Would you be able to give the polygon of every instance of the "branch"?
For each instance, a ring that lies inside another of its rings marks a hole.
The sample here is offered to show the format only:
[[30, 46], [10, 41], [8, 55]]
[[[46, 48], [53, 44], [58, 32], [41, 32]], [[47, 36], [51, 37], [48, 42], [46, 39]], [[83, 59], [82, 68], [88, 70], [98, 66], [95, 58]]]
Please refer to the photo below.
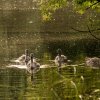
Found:
[[87, 25], [88, 29], [88, 31], [82, 31], [71, 27], [71, 29], [72, 29], [79, 32], [85, 32], [83, 33], [89, 32], [91, 36], [93, 36], [95, 39], [100, 40], [100, 38], [98, 38], [94, 35], [91, 33], [94, 31], [100, 30], [100, 29], [92, 30], [91, 31]]
[[87, 26], [89, 31], [87, 32], [89, 32], [91, 36], [93, 36], [95, 39], [100, 40], [100, 38], [98, 38], [94, 35], [92, 33], [88, 25]]
[[[90, 32], [88, 31], [84, 31], [76, 29], [72, 27], [69, 27], [72, 29], [79, 32]], [[100, 28], [93, 30], [91, 30], [92, 32], [100, 30]]]
[[94, 3], [90, 6], [85, 9], [87, 10], [91, 8], [91, 7], [99, 3], [100, 3], [99, 1], [98, 1]]

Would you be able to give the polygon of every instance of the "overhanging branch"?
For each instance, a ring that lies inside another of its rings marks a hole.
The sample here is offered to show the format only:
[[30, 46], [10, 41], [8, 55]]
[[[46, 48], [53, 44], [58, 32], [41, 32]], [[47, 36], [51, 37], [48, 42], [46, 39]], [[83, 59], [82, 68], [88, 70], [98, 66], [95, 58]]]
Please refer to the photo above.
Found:
[[90, 6], [85, 9], [87, 10], [91, 8], [91, 7], [99, 3], [100, 3], [99, 1], [98, 1], [94, 3]]
[[91, 33], [94, 31], [100, 30], [99, 28], [95, 30], [90, 30], [89, 26], [86, 27], [88, 27], [88, 31], [84, 31], [76, 29], [72, 27], [70, 28], [76, 31], [84, 33], [89, 32], [91, 36], [98, 40], [100, 40], [100, 38], [98, 38], [94, 35]]
[[90, 35], [94, 37], [95, 39], [100, 40], [100, 38], [98, 38], [94, 35], [92, 33], [88, 25], [87, 25]]
[[[84, 31], [76, 29], [72, 27], [69, 27], [72, 29], [79, 32], [90, 32], [88, 31]], [[100, 28], [92, 30], [91, 29], [92, 32], [100, 30]]]

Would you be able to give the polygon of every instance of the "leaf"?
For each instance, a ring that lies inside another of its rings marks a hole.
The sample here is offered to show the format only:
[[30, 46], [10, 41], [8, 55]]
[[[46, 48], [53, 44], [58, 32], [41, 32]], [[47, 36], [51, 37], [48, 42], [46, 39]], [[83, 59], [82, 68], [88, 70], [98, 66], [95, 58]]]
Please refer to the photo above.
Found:
[[78, 13], [83, 14], [84, 14], [84, 10], [80, 9], [78, 12]]

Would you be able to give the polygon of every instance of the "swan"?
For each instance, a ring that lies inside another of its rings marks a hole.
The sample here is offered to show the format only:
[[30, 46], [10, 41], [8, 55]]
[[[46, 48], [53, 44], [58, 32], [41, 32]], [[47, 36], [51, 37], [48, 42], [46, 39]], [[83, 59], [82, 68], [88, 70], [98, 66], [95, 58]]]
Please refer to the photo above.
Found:
[[35, 58], [33, 53], [31, 53], [30, 56], [30, 60], [26, 66], [27, 66], [27, 69], [29, 73], [33, 74], [34, 73], [39, 69], [40, 69], [40, 65], [36, 60], [36, 58]]
[[29, 52], [27, 48], [25, 51], [25, 54], [24, 54], [18, 58], [15, 62], [16, 62], [23, 65], [23, 64], [27, 65], [30, 59], [29, 54]]
[[100, 68], [100, 58], [96, 57], [91, 58], [87, 57], [85, 59], [86, 66], [93, 67], [97, 68], [95, 67], [99, 68], [98, 67]]
[[62, 64], [67, 63], [67, 57], [64, 55], [62, 55], [62, 50], [60, 49], [58, 49], [57, 52], [58, 53], [56, 57], [55, 58], [54, 62], [56, 63], [54, 64], [58, 66], [59, 69], [62, 65]]

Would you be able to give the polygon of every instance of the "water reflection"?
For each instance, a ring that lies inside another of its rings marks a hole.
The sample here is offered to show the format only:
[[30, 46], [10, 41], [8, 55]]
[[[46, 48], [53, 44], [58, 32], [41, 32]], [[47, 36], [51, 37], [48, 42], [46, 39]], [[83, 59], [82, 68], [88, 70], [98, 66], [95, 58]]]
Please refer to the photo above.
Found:
[[17, 69], [0, 69], [0, 99], [3, 100], [7, 100], [11, 99], [9, 100], [15, 99], [15, 100], [20, 98], [22, 94], [23, 96], [24, 92], [23, 89], [24, 91], [27, 85], [26, 80], [27, 80], [27, 76], [25, 74], [25, 70], [21, 71]]
[[80, 98], [86, 99], [95, 98], [95, 100], [98, 98], [99, 98], [100, 90], [100, 80], [99, 82], [100, 74], [100, 70], [88, 68], [81, 67], [81, 68], [77, 66], [76, 68], [77, 70], [75, 75], [73, 72], [73, 67], [71, 68], [65, 67], [61, 69], [61, 72], [59, 72], [58, 73], [57, 68], [44, 68], [39, 71], [33, 75], [31, 75], [24, 70], [23, 69], [11, 68], [0, 69], [0, 99], [4, 99], [9, 100], [7, 99], [14, 100], [26, 100], [30, 99], [37, 100], [37, 99], [42, 100], [46, 99], [49, 100], [53, 100], [57, 99], [60, 100], [64, 100], [68, 99], [71, 100], [76, 99], [76, 100]]

